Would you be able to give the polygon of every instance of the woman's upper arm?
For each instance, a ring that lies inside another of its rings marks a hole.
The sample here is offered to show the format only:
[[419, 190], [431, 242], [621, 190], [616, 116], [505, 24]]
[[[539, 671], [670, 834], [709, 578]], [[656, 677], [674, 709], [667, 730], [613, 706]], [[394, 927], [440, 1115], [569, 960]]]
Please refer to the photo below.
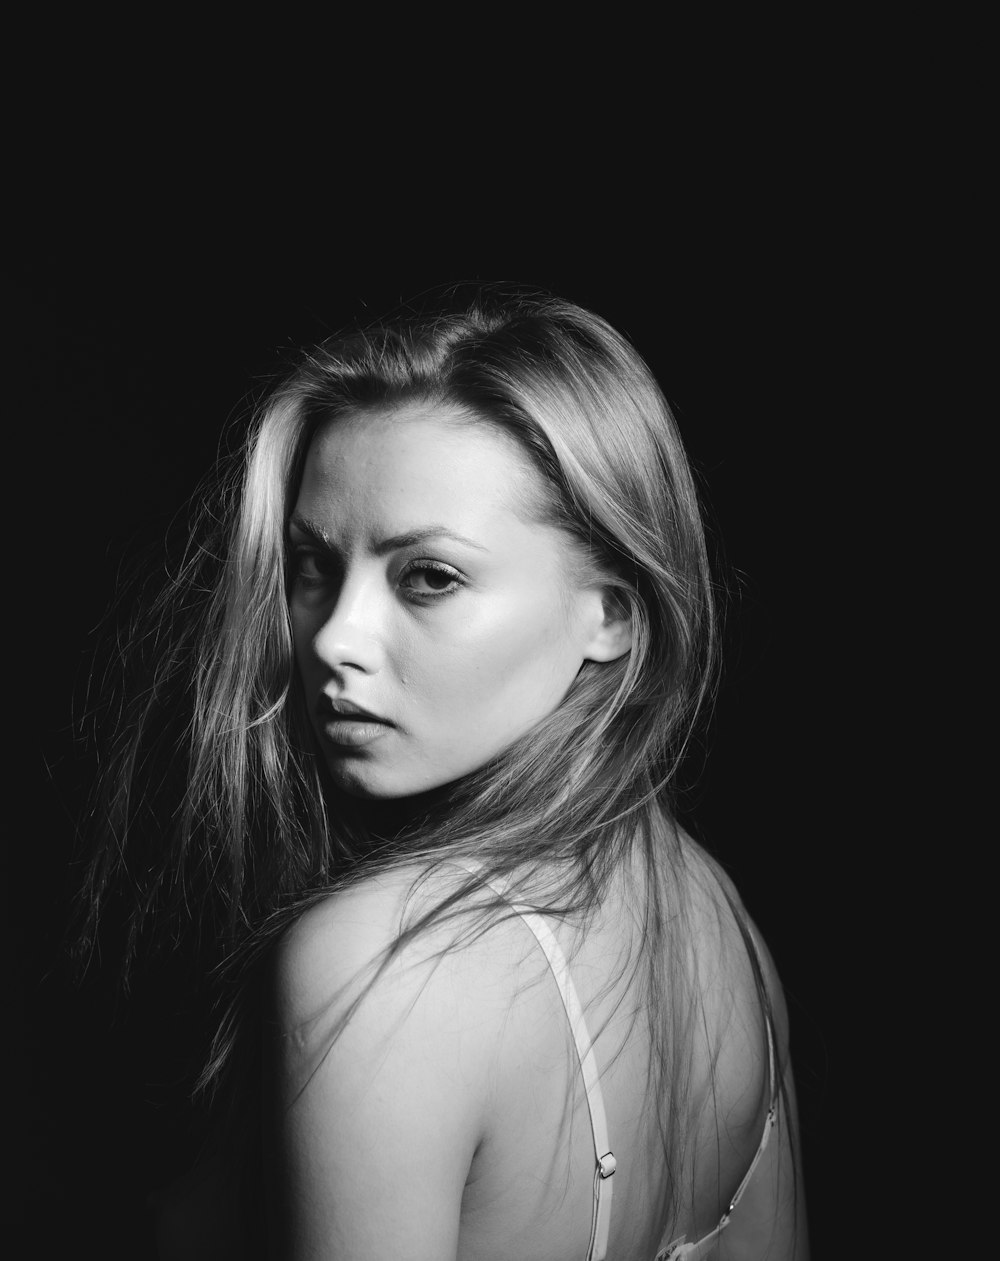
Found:
[[789, 1063], [787, 1070], [787, 1109], [783, 1099], [779, 1104], [777, 1122], [767, 1147], [732, 1215], [731, 1221], [722, 1235], [719, 1251], [720, 1261], [754, 1261], [765, 1256], [776, 1261], [809, 1261], [806, 1207], [798, 1135], [794, 1084]]
[[383, 1256], [419, 1261], [439, 1261], [456, 1256], [463, 1189], [483, 1128], [492, 1032], [488, 985], [475, 985], [475, 961], [459, 952], [435, 963], [425, 950], [405, 949], [351, 1012], [384, 947], [394, 940], [399, 899], [382, 887], [364, 886], [311, 910], [282, 943], [275, 960], [266, 1093], [270, 1104], [266, 1161], [272, 1223], [279, 1255], [293, 1261], [331, 1257], [351, 1261]]
[[759, 935], [757, 941], [766, 985], [771, 1001], [782, 1086], [777, 1103], [776, 1125], [771, 1134], [767, 1146], [744, 1191], [720, 1242], [719, 1261], [754, 1261], [764, 1255], [776, 1261], [810, 1261], [795, 1085], [789, 1051], [789, 1023], [786, 1003], [774, 961]]

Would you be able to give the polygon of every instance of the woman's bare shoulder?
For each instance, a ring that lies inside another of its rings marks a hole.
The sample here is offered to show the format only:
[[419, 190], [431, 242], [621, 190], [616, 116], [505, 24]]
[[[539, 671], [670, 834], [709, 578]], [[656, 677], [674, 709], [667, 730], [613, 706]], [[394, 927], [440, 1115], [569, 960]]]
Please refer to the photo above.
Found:
[[[741, 929], [749, 933], [770, 1005], [778, 1046], [787, 1049], [788, 1033], [788, 1019], [785, 999], [777, 967], [763, 934], [749, 913], [734, 881], [721, 865], [703, 846], [683, 832], [681, 837], [689, 868], [694, 876], [692, 883], [704, 922], [710, 919], [716, 928], [728, 959], [734, 962], [743, 956], [749, 965], [749, 958], [740, 946], [744, 943]], [[747, 985], [752, 985], [752, 972], [748, 972], [745, 979]]]
[[[279, 1023], [289, 1025], [311, 1019], [318, 1009], [341, 1008], [345, 1013], [370, 982], [377, 982], [405, 1003], [432, 982], [436, 990], [461, 988], [464, 1002], [496, 1001], [501, 991], [509, 990], [511, 952], [521, 939], [501, 922], [490, 929], [488, 942], [474, 931], [476, 911], [459, 907], [425, 925], [424, 917], [461, 890], [468, 874], [457, 868], [413, 864], [366, 876], [323, 897], [302, 913], [276, 945], [271, 962], [271, 991], [277, 1003]], [[422, 927], [411, 935], [405, 931], [415, 925]]]
[[274, 1117], [275, 1216], [289, 1255], [325, 1255], [330, 1248], [343, 1256], [401, 1255], [415, 1237], [422, 1242], [421, 1257], [456, 1255], [463, 1191], [472, 1161], [488, 1127], [498, 1044], [502, 1041], [507, 990], [501, 966], [481, 941], [464, 942], [454, 922], [439, 924], [400, 941], [400, 930], [447, 895], [450, 876], [438, 877], [407, 868], [367, 877], [328, 896], [304, 912], [280, 942], [273, 961], [274, 1018], [268, 1043], [270, 1101]]

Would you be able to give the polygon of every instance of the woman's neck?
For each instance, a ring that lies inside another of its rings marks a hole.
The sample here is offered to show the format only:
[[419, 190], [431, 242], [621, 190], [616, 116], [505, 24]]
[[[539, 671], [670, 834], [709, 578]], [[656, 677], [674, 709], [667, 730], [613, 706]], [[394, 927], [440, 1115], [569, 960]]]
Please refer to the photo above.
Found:
[[448, 790], [446, 786], [408, 797], [393, 799], [354, 799], [354, 808], [356, 816], [372, 838], [373, 843], [390, 842], [425, 820], [447, 801]]

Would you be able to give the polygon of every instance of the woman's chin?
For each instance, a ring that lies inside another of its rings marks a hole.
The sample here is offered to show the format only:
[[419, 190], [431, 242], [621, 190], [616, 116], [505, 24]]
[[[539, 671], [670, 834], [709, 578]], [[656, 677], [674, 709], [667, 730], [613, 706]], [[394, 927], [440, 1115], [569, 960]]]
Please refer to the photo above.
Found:
[[338, 791], [359, 801], [372, 802], [388, 802], [405, 798], [413, 794], [405, 785], [395, 784], [384, 775], [362, 765], [339, 762], [328, 766], [329, 779]]
[[372, 834], [387, 838], [397, 835], [428, 817], [442, 799], [450, 793], [451, 782], [426, 784], [392, 781], [383, 776], [360, 773], [363, 768], [337, 767], [328, 767], [329, 780], [335, 792], [350, 800], [352, 811]]

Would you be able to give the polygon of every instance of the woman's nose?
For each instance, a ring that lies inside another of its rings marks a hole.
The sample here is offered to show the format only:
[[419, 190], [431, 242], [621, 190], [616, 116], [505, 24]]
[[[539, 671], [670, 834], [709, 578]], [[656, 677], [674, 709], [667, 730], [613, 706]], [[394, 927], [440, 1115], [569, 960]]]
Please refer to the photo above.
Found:
[[345, 581], [338, 593], [335, 603], [313, 637], [313, 649], [318, 659], [331, 669], [354, 669], [366, 673], [375, 673], [381, 668], [384, 653], [382, 627], [383, 615], [377, 593], [371, 589], [371, 585], [358, 581]]

